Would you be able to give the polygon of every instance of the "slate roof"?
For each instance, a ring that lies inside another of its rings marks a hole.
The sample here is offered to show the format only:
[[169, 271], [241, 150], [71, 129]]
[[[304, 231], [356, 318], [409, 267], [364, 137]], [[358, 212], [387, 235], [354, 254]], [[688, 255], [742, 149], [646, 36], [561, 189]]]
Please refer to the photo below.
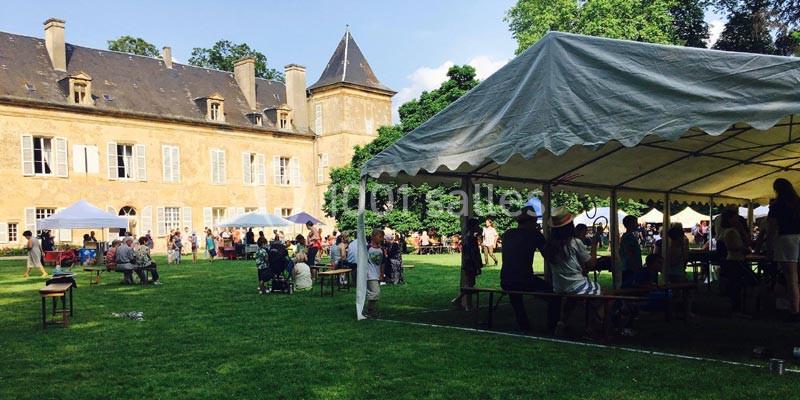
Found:
[[[252, 112], [232, 73], [174, 63], [172, 69], [166, 68], [162, 60], [112, 51], [87, 48], [70, 44], [66, 45], [67, 73], [53, 70], [43, 39], [0, 32], [0, 99], [33, 101], [53, 105], [86, 108], [68, 103], [66, 77], [80, 73], [88, 74], [92, 79], [93, 110], [112, 111], [164, 118], [205, 122], [206, 109], [199, 99], [218, 93], [223, 96], [226, 121], [220, 125], [255, 128], [245, 115]], [[286, 88], [283, 83], [256, 78], [256, 92], [258, 111], [279, 106], [286, 103]], [[268, 118], [264, 118], [264, 130], [275, 130], [275, 126], [270, 124]]]
[[350, 33], [349, 28], [345, 33], [317, 82], [311, 85], [308, 89], [312, 91], [324, 87], [343, 83], [350, 84], [395, 94], [396, 92], [381, 83], [375, 75], [366, 59]]

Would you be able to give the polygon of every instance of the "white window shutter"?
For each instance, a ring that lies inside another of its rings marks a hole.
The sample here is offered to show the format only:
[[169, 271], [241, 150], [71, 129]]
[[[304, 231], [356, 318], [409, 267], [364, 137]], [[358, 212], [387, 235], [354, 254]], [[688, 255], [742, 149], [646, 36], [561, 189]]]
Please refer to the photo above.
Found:
[[[25, 225], [25, 230], [29, 230], [35, 234], [36, 230], [36, 208], [25, 208], [25, 213], [24, 217]], [[17, 236], [21, 236], [21, 234]]]
[[236, 207], [236, 215], [237, 217], [242, 215], [246, 212], [244, 212], [244, 207]]
[[0, 222], [0, 243], [8, 243], [9, 239], [8, 234], [8, 224], [4, 222]]
[[147, 233], [152, 231], [152, 206], [145, 206], [142, 210], [141, 217], [141, 221], [140, 232], [142, 236]]
[[209, 229], [213, 228], [213, 221], [212, 208], [210, 207], [204, 207], [203, 210], [203, 220], [204, 228], [209, 228]]
[[281, 208], [279, 207], [275, 207], [274, 210], [274, 215], [281, 216], [282, 216], [281, 213]]
[[258, 209], [258, 213], [262, 214], [266, 214], [266, 207], [259, 207]]
[[265, 173], [265, 158], [263, 154], [258, 154], [256, 157], [256, 172], [257, 176], [256, 183], [262, 186], [266, 184]]
[[117, 179], [118, 175], [117, 154], [117, 146], [116, 142], [107, 142], [107, 155], [108, 175], [108, 179]]
[[221, 183], [226, 183], [227, 181], [226, 155], [226, 154], [224, 150], [220, 150], [219, 153], [219, 160], [218, 165], [219, 171], [218, 175]]
[[165, 213], [164, 207], [157, 207], [157, 216], [156, 220], [157, 228], [157, 236], [162, 237], [166, 236]]
[[281, 184], [280, 169], [280, 156], [273, 156], [273, 170], [274, 184], [277, 185]]
[[60, 137], [54, 138], [55, 146], [55, 156], [56, 162], [55, 175], [61, 177], [68, 177], [68, 162], [67, 139]]
[[21, 151], [22, 173], [25, 176], [30, 176], [35, 174], [34, 169], [33, 146], [33, 140], [32, 136], [28, 135], [22, 135], [21, 138]]
[[181, 213], [182, 220], [183, 224], [184, 227], [188, 227], [191, 233], [192, 230], [193, 232], [192, 208], [190, 207], [183, 207]]
[[147, 167], [146, 148], [144, 144], [138, 144], [134, 146], [134, 154], [136, 161], [136, 179], [140, 181], [146, 181], [147, 179], [146, 171]]
[[215, 150], [211, 149], [213, 150], [209, 150], [210, 162], [210, 176], [211, 182], [212, 184], [217, 183], [217, 173], [216, 162], [217, 162]]
[[242, 163], [243, 183], [246, 185], [250, 185], [253, 181], [251, 174], [252, 172], [252, 166], [250, 162], [250, 153], [242, 152]]
[[86, 150], [86, 159], [87, 173], [94, 174], [99, 173], [99, 151], [97, 146], [85, 146]]
[[180, 169], [180, 152], [178, 147], [174, 146], [172, 149], [172, 178], [174, 182], [180, 182], [181, 178]]
[[163, 182], [170, 182], [172, 174], [170, 172], [172, 164], [171, 159], [172, 154], [170, 149], [167, 145], [162, 145], [162, 160]]
[[73, 164], [73, 171], [76, 173], [88, 173], [87, 162], [87, 146], [83, 145], [72, 145], [73, 153], [73, 158], [72, 156]]
[[299, 159], [295, 157], [290, 158], [291, 184], [296, 187], [299, 187], [301, 182], [300, 175]]

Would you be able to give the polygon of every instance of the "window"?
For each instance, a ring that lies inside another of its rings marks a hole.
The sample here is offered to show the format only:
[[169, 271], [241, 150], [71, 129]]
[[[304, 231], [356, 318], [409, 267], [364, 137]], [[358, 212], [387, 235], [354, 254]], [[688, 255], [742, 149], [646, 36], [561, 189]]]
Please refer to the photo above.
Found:
[[180, 215], [180, 207], [164, 207], [164, 225], [166, 232], [172, 232], [176, 230], [180, 229], [181, 222]]
[[224, 184], [226, 181], [226, 167], [225, 154], [224, 150], [217, 149], [213, 149], [210, 151], [211, 157], [211, 176], [212, 184]]
[[370, 118], [365, 118], [365, 127], [366, 133], [371, 135], [375, 133], [374, 130], [373, 120]]
[[178, 146], [172, 145], [162, 145], [163, 178], [164, 182], [180, 182], [180, 154]]
[[256, 212], [258, 211], [258, 207], [245, 207], [244, 210], [245, 213]]
[[92, 174], [97, 174], [99, 171], [99, 152], [97, 146], [81, 145], [73, 145], [73, 171], [77, 173]]
[[141, 144], [125, 144], [113, 142], [107, 142], [107, 149], [108, 178], [113, 180], [122, 179], [131, 179], [146, 180], [146, 164], [145, 145]]
[[276, 156], [273, 163], [274, 165], [274, 175], [275, 184], [280, 185], [290, 185], [289, 173], [290, 163], [290, 158], [286, 157], [282, 157]]
[[[36, 208], [35, 213], [35, 219], [36, 221], [44, 219], [49, 217], [54, 214], [56, 210], [53, 208]], [[42, 230], [36, 230], [37, 235], [41, 234]]]
[[119, 144], [116, 146], [117, 166], [117, 178], [124, 179], [132, 179], [133, 177], [134, 162], [133, 145], [127, 144]]
[[124, 206], [118, 211], [118, 215], [121, 216], [136, 216], [136, 211], [134, 207], [128, 206]]
[[87, 87], [86, 83], [82, 82], [74, 82], [73, 85], [73, 102], [76, 104], [83, 104], [87, 103], [86, 99], [87, 95]]
[[279, 114], [279, 125], [280, 129], [288, 129], [289, 124], [288, 119], [289, 117], [288, 113], [283, 112]]
[[52, 175], [51, 164], [53, 159], [52, 142], [52, 138], [38, 137], [33, 137], [33, 152], [34, 172], [38, 175]]
[[242, 163], [243, 183], [246, 185], [265, 185], [265, 163], [263, 154], [244, 152], [242, 155]]
[[225, 220], [226, 212], [225, 214], [226, 209], [223, 207], [216, 207], [212, 208], [212, 226], [215, 228], [221, 223]]
[[223, 112], [222, 103], [217, 101], [213, 101], [209, 103], [209, 119], [213, 121], [224, 121], [224, 117]]
[[280, 211], [280, 216], [284, 218], [292, 215], [292, 208], [281, 208]]
[[8, 241], [11, 242], [17, 242], [18, 240], [18, 224], [16, 223], [8, 223]]
[[329, 164], [329, 156], [326, 152], [318, 155], [317, 183], [321, 183], [325, 182], [327, 176]]
[[315, 107], [315, 132], [317, 135], [321, 135], [323, 130], [322, 104], [316, 104]]

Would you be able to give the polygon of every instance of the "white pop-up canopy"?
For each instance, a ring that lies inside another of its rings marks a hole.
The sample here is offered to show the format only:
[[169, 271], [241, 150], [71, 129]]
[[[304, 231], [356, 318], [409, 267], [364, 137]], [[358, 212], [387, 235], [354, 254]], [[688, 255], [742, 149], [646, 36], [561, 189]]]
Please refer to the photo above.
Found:
[[[769, 212], [769, 206], [760, 206], [753, 209], [753, 215], [754, 219], [757, 219], [767, 217]], [[741, 217], [746, 218], [748, 217], [748, 207], [739, 207], [738, 213]]]
[[654, 208], [652, 208], [646, 213], [637, 219], [639, 224], [659, 224], [663, 222], [663, 213]]
[[[461, 182], [463, 190], [469, 190], [472, 183], [501, 183], [507, 185], [542, 185], [545, 198], [545, 218], [550, 212], [549, 194], [552, 189], [610, 194], [615, 209], [617, 197], [659, 201], [693, 201], [741, 204], [771, 197], [773, 179], [781, 177], [800, 182], [800, 121], [794, 116], [800, 112], [800, 59], [796, 58], [661, 45], [551, 32], [441, 112], [367, 162], [362, 169], [359, 215], [359, 237], [364, 237], [363, 218], [366, 199], [366, 176], [410, 183]], [[359, 245], [357, 312], [362, 310], [365, 293], [366, 246]]]
[[687, 207], [675, 214], [670, 217], [671, 223], [680, 223], [684, 229], [689, 229], [700, 223], [702, 221], [709, 221], [710, 217], [707, 215], [702, 214], [687, 206]]
[[81, 229], [104, 228], [128, 228], [128, 220], [104, 211], [92, 205], [84, 200], [79, 201], [55, 213], [49, 217], [36, 221], [37, 229]]
[[276, 215], [254, 212], [249, 212], [225, 221], [217, 226], [223, 227], [246, 228], [269, 227], [281, 227], [294, 225], [294, 223]]

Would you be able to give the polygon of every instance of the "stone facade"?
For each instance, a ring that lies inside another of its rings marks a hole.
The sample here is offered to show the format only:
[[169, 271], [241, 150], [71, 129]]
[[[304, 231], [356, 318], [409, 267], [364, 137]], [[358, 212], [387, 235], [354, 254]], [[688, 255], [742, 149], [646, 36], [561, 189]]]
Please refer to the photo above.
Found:
[[[198, 122], [174, 117], [174, 112], [157, 115], [126, 110], [102, 110], [82, 104], [56, 104], [52, 101], [0, 94], [0, 179], [3, 183], [3, 202], [0, 206], [0, 247], [20, 246], [23, 230], [35, 230], [35, 220], [53, 209], [63, 208], [82, 198], [103, 209], [120, 215], [132, 212], [129, 229], [138, 235], [149, 231], [160, 239], [172, 228], [200, 231], [205, 227], [214, 227], [219, 220], [252, 210], [273, 213], [293, 213], [304, 211], [319, 217], [330, 168], [346, 164], [352, 155], [352, 146], [370, 142], [379, 126], [391, 123], [391, 91], [344, 83], [329, 83], [307, 91], [290, 86], [290, 82], [305, 85], [304, 68], [293, 64], [287, 67], [287, 87], [273, 96], [279, 102], [269, 107], [245, 88], [235, 94], [248, 101], [231, 99], [231, 94], [224, 95], [225, 119], [216, 124], [203, 120], [207, 110], [198, 104]], [[256, 114], [263, 113], [253, 127], [238, 125], [232, 117], [241, 103]], [[292, 127], [268, 126], [267, 109], [290, 110]], [[57, 231], [58, 242], [79, 243], [84, 231]], [[102, 82], [108, 85], [111, 78], [90, 72], [96, 87]], [[231, 73], [229, 82], [251, 82], [237, 70], [236, 80]], [[161, 70], [183, 67], [170, 62], [160, 66]], [[18, 85], [29, 85], [24, 76], [16, 77]], [[298, 94], [308, 93], [305, 102], [296, 100]], [[103, 101], [97, 88], [93, 102]], [[157, 239], [157, 248], [164, 249], [164, 240]], [[256, 80], [260, 88], [273, 83]], [[329, 229], [333, 229], [333, 221], [326, 220]], [[107, 231], [102, 233], [107, 238], [115, 233]], [[3, 67], [14, 68], [13, 62]]]

